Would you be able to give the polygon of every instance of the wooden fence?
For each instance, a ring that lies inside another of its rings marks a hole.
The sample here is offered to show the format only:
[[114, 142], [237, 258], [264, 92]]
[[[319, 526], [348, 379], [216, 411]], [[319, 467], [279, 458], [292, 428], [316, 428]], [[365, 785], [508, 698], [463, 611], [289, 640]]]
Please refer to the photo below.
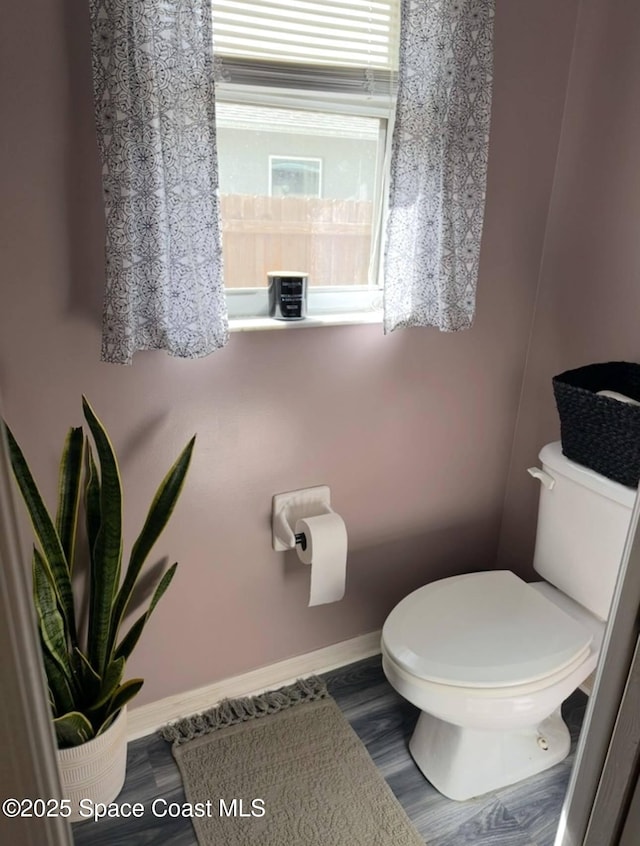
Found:
[[335, 200], [300, 197], [273, 197], [246, 195], [221, 195], [225, 287], [250, 287], [266, 285], [268, 271], [287, 270], [308, 272], [311, 285], [366, 285], [371, 249], [372, 205], [370, 201]]

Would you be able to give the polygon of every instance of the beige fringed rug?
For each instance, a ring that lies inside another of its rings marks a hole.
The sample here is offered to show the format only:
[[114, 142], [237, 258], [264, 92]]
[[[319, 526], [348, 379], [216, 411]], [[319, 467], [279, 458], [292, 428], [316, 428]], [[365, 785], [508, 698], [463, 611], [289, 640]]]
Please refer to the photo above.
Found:
[[321, 680], [314, 677], [251, 699], [227, 701], [208, 712], [171, 724], [160, 731], [165, 740], [173, 743], [173, 753], [182, 775], [186, 797], [200, 846], [396, 846], [425, 846], [423, 842]]

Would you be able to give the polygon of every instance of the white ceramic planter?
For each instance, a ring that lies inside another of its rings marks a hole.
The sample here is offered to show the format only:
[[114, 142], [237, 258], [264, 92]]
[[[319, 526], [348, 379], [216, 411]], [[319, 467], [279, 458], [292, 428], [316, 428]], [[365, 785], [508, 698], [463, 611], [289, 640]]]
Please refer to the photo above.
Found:
[[94, 803], [100, 802], [108, 803], [114, 800], [121, 790], [125, 780], [127, 751], [126, 733], [127, 719], [125, 706], [108, 730], [87, 743], [71, 748], [58, 750], [58, 760], [64, 796], [71, 801], [72, 813], [69, 818], [71, 822], [88, 818], [79, 814], [79, 801], [86, 798]]

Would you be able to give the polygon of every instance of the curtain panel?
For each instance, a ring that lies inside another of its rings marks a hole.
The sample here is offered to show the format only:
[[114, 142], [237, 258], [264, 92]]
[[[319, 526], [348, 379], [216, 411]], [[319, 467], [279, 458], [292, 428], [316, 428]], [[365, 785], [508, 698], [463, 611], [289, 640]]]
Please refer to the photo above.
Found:
[[228, 342], [228, 326], [223, 284], [216, 145], [210, 0], [90, 0], [94, 91], [98, 143], [101, 155], [106, 227], [106, 277], [101, 360], [129, 364], [136, 350], [162, 349], [176, 357], [193, 358], [206, 355]]
[[388, 222], [384, 264], [384, 332], [407, 326], [433, 326], [447, 332], [466, 329], [473, 323], [484, 211], [492, 89], [494, 0], [401, 0], [401, 22], [399, 85], [392, 149]]

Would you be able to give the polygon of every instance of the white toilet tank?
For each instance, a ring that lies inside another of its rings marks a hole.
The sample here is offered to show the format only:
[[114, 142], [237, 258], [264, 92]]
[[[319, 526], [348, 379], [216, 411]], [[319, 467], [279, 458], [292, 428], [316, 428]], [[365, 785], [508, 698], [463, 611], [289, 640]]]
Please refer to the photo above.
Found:
[[585, 467], [569, 460], [563, 455], [560, 441], [544, 446], [539, 455], [543, 470], [554, 482], [549, 488], [550, 479], [543, 479], [541, 486], [535, 551], [533, 567], [542, 577], [602, 620], [607, 619], [637, 490], [619, 484]]

